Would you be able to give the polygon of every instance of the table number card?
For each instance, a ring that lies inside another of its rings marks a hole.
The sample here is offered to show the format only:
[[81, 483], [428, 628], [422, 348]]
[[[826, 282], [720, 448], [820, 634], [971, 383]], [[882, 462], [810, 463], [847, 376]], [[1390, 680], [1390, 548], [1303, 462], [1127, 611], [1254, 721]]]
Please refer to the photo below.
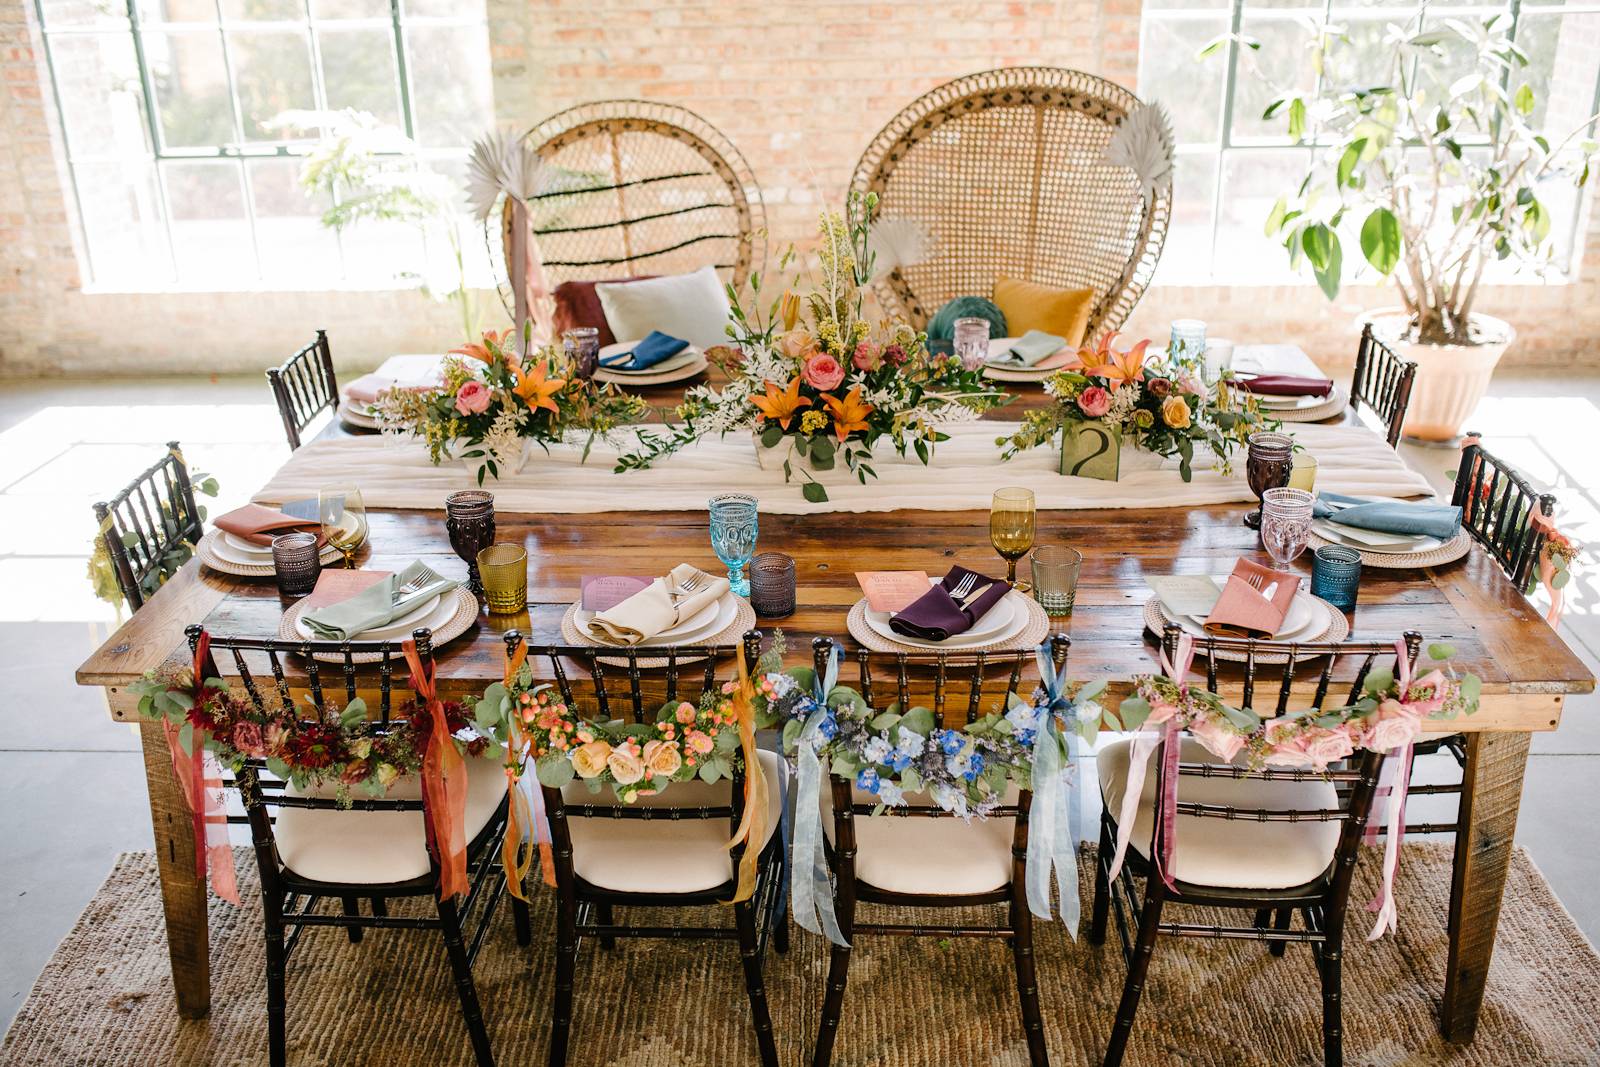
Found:
[[1063, 431], [1062, 452], [1060, 474], [1114, 481], [1119, 479], [1121, 436], [1120, 430], [1108, 424], [1094, 423], [1068, 422]]
[[613, 575], [609, 576], [584, 576], [580, 581], [581, 594], [580, 606], [583, 610], [596, 612], [604, 611], [616, 606], [650, 585], [653, 578], [642, 576]]
[[352, 570], [328, 568], [321, 571], [313, 591], [302, 601], [304, 611], [345, 601], [391, 575], [394, 572], [383, 570]]
[[893, 613], [902, 610], [927, 593], [930, 588], [929, 576], [923, 571], [891, 571], [887, 572], [856, 572], [857, 581], [866, 597], [870, 610], [885, 613]]

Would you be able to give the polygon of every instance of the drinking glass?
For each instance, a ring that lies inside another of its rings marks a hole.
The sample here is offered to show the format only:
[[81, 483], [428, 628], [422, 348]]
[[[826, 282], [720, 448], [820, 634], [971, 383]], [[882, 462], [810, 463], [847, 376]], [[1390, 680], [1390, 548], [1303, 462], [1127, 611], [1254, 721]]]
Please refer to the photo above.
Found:
[[1016, 573], [1016, 563], [1032, 548], [1035, 534], [1035, 500], [1033, 491], [1024, 488], [1009, 487], [999, 489], [993, 494], [990, 518], [991, 542], [998, 554], [1008, 562], [1007, 582], [1014, 588], [1026, 591], [1031, 587], [1026, 583], [1018, 583]]
[[478, 553], [493, 544], [496, 531], [493, 494], [482, 490], [465, 490], [450, 494], [446, 499], [446, 526], [452, 548], [468, 565], [470, 591], [477, 595], [483, 595], [484, 591], [477, 562]]
[[796, 565], [793, 557], [777, 552], [764, 552], [754, 556], [751, 565], [751, 604], [758, 615], [770, 618], [780, 618], [793, 614], [796, 604]]
[[1073, 609], [1082, 560], [1081, 552], [1066, 546], [1046, 545], [1032, 550], [1030, 558], [1034, 597], [1050, 617], [1069, 616]]
[[981, 368], [988, 360], [991, 324], [987, 319], [974, 317], [956, 319], [953, 328], [953, 351], [968, 371], [975, 371]]
[[750, 594], [750, 584], [742, 571], [753, 555], [758, 536], [758, 499], [748, 494], [731, 493], [714, 496], [708, 502], [712, 546], [717, 556], [727, 568], [731, 592], [747, 598]]
[[583, 379], [591, 379], [598, 365], [599, 341], [599, 330], [594, 327], [576, 327], [563, 332], [562, 336], [564, 351], [576, 377]]
[[494, 614], [517, 614], [527, 607], [527, 554], [524, 546], [508, 543], [498, 543], [482, 550], [477, 554], [476, 561], [481, 578], [489, 611]]
[[[1285, 434], [1272, 432], [1258, 432], [1247, 437], [1248, 450], [1246, 464], [1246, 475], [1251, 492], [1259, 498], [1268, 489], [1287, 486], [1292, 469], [1292, 438]], [[1260, 527], [1261, 511], [1258, 506], [1244, 517], [1244, 525], [1253, 528]]]
[[1203, 378], [1209, 383], [1215, 383], [1220, 380], [1224, 372], [1230, 370], [1232, 366], [1235, 346], [1232, 340], [1217, 338], [1207, 338], [1204, 348]]
[[1185, 363], [1193, 366], [1199, 364], [1206, 348], [1206, 325], [1202, 320], [1192, 319], [1180, 319], [1172, 322], [1168, 353], [1169, 361], [1175, 363]]
[[1324, 545], [1313, 552], [1311, 593], [1345, 612], [1350, 612], [1355, 609], [1362, 566], [1360, 553], [1356, 549], [1335, 545]]
[[1308, 453], [1300, 452], [1293, 455], [1292, 466], [1288, 486], [1314, 493], [1318, 464], [1317, 459]]
[[310, 532], [298, 531], [273, 536], [271, 545], [275, 576], [280, 593], [285, 596], [298, 598], [307, 595], [315, 588], [320, 572], [318, 536]]
[[345, 569], [353, 568], [355, 554], [367, 538], [368, 525], [360, 490], [352, 486], [342, 486], [319, 490], [318, 513], [324, 535], [328, 543], [340, 551]]
[[1297, 488], [1282, 487], [1266, 489], [1262, 497], [1261, 541], [1268, 554], [1280, 565], [1286, 565], [1299, 556], [1305, 549], [1311, 529], [1314, 497], [1308, 492]]

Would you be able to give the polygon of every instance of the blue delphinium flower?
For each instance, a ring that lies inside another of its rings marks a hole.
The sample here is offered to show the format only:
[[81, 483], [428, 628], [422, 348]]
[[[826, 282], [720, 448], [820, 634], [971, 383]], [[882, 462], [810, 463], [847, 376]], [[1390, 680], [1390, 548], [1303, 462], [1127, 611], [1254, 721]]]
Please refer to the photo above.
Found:
[[969, 782], [974, 781], [983, 771], [985, 765], [984, 756], [980, 753], [975, 751], [970, 754], [965, 771], [962, 773], [962, 777]]
[[824, 740], [831, 740], [838, 734], [838, 724], [836, 716], [832, 709], [829, 709], [819, 724], [818, 733]]
[[938, 737], [938, 742], [942, 751], [947, 755], [955, 755], [965, 746], [966, 740], [958, 731], [945, 729], [941, 731]]
[[880, 780], [876, 794], [880, 802], [889, 806], [897, 806], [904, 802], [904, 792], [898, 784], [888, 780]]
[[862, 758], [867, 762], [874, 764], [886, 763], [892, 750], [887, 738], [880, 735], [868, 738], [862, 750]]
[[867, 768], [860, 771], [857, 776], [856, 783], [857, 787], [867, 792], [878, 795], [882, 784], [876, 770], [872, 768]]
[[1013, 726], [1014, 735], [1020, 744], [1031, 747], [1041, 720], [1041, 708], [1036, 705], [1017, 704], [1005, 713], [1005, 720]]

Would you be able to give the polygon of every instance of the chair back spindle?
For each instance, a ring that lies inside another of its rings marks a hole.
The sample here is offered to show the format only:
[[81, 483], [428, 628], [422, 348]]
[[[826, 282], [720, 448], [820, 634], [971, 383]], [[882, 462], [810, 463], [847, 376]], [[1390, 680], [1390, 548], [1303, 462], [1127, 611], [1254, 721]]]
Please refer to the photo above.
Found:
[[300, 448], [305, 430], [323, 410], [335, 411], [339, 403], [339, 393], [329, 342], [325, 331], [319, 329], [314, 340], [280, 366], [268, 369], [266, 375], [271, 385], [291, 451]]
[[1403, 360], [1374, 334], [1372, 325], [1369, 321], [1363, 326], [1349, 398], [1351, 413], [1359, 417], [1363, 405], [1377, 417], [1383, 426], [1387, 442], [1392, 447], [1396, 446], [1401, 436], [1417, 369], [1416, 362]]
[[176, 441], [170, 441], [167, 454], [137, 477], [108, 502], [97, 502], [93, 508], [120, 589], [132, 612], [139, 610], [160, 585], [164, 575], [173, 571], [190, 555], [204, 532], [188, 470]]
[[1536, 515], [1551, 519], [1557, 506], [1554, 494], [1537, 492], [1522, 474], [1505, 461], [1484, 450], [1476, 434], [1469, 432], [1454, 483], [1452, 503], [1462, 508], [1462, 526], [1496, 560], [1519, 589], [1526, 588], [1538, 565], [1547, 535], [1533, 523]]

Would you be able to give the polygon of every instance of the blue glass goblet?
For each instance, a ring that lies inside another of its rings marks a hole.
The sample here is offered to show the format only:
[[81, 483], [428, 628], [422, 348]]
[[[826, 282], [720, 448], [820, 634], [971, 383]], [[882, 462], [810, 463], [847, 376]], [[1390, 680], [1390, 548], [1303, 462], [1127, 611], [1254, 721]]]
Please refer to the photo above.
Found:
[[758, 499], [748, 494], [730, 493], [713, 497], [708, 502], [712, 546], [717, 556], [728, 569], [728, 578], [732, 592], [740, 596], [749, 597], [750, 585], [743, 572], [746, 565], [753, 557], [758, 536]]

